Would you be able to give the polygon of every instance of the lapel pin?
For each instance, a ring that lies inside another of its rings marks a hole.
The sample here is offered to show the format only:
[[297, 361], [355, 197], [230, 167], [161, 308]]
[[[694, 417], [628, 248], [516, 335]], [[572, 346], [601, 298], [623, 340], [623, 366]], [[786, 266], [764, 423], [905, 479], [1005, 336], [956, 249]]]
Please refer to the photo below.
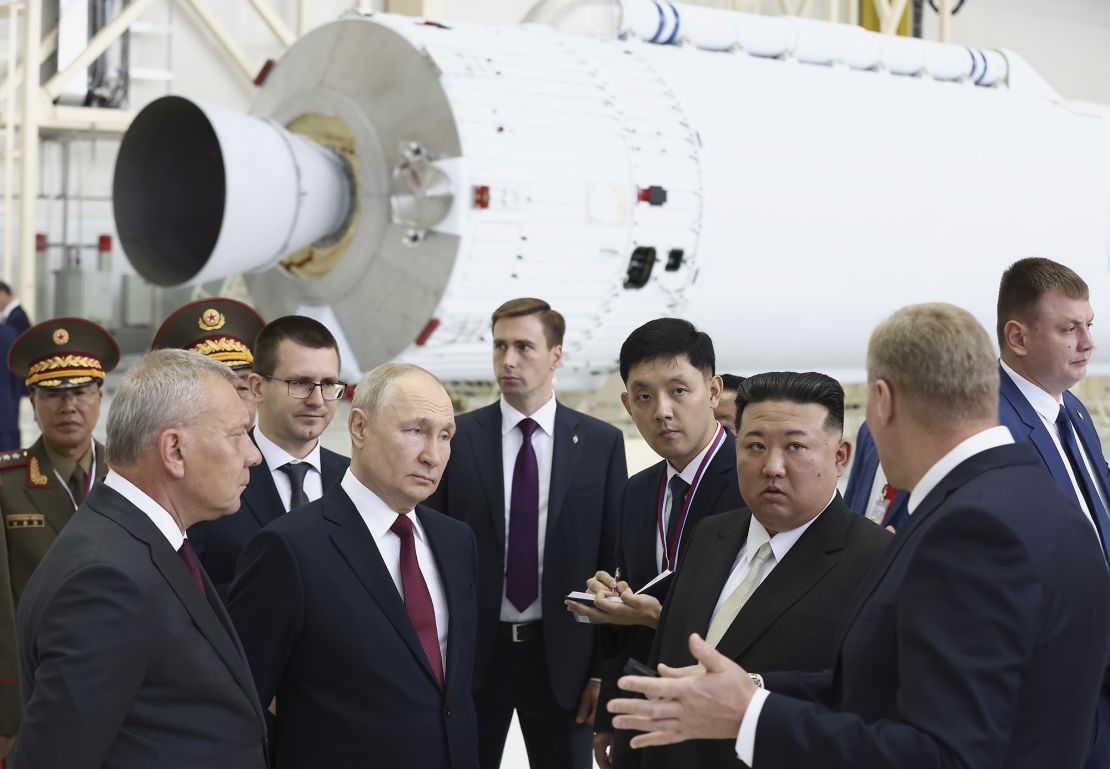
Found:
[[572, 443], [574, 444], [578, 444], [579, 440], [578, 436], [576, 434], [572, 436]]

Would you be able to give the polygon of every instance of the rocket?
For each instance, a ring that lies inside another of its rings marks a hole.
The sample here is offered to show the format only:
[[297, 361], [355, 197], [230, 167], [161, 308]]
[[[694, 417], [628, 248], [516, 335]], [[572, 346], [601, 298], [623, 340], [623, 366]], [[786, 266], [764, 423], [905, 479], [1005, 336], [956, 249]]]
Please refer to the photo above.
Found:
[[[542, 296], [568, 320], [560, 389], [592, 390], [615, 370], [620, 344], [631, 330], [656, 316], [686, 317], [712, 336], [721, 371], [819, 370], [849, 382], [863, 380], [867, 338], [874, 325], [900, 306], [941, 300], [966, 307], [991, 331], [999, 276], [1016, 259], [1042, 255], [1070, 266], [1089, 282], [1096, 314], [1110, 297], [1110, 107], [1063, 99], [1016, 53], [874, 34], [859, 28], [790, 17], [766, 17], [652, 0], [543, 3], [519, 26], [444, 24], [386, 14], [350, 15], [309, 32], [267, 71], [249, 116], [174, 96], [155, 100], [140, 112], [122, 141], [114, 177], [114, 210], [121, 244], [136, 272], [165, 287], [242, 273], [263, 317], [297, 313], [319, 318], [337, 335], [347, 370], [363, 371], [389, 359], [417, 363], [448, 380], [490, 380], [490, 312], [509, 297]], [[1096, 349], [1089, 373], [1110, 374], [1110, 355]]]

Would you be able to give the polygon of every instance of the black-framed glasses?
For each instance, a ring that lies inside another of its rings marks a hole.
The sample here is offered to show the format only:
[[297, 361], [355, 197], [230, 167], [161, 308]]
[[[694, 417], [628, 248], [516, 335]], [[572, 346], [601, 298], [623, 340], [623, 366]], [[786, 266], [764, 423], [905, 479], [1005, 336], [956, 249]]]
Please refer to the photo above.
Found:
[[340, 381], [332, 383], [315, 382], [303, 379], [285, 379], [262, 373], [255, 372], [267, 380], [283, 382], [287, 385], [287, 394], [291, 397], [298, 399], [306, 399], [310, 397], [314, 388], [319, 387], [322, 398], [326, 401], [335, 401], [341, 398], [347, 387], [346, 383]]

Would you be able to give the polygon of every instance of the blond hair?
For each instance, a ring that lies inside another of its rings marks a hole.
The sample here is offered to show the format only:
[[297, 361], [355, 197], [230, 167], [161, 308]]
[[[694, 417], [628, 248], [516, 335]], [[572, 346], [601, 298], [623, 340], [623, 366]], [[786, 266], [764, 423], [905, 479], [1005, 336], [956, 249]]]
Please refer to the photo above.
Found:
[[872, 382], [882, 379], [888, 382], [897, 394], [903, 397], [910, 415], [923, 425], [951, 425], [963, 421], [997, 419], [999, 376], [995, 353], [986, 330], [968, 311], [943, 302], [907, 306], [897, 311], [875, 329], [870, 340], [867, 357], [868, 379]]

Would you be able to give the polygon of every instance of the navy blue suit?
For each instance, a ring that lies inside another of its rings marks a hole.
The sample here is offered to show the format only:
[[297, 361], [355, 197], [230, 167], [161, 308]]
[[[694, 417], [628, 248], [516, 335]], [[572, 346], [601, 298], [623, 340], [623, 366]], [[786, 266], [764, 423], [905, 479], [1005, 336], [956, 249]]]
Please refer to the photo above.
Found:
[[467, 527], [419, 504], [415, 511], [425, 531], [445, 589], [449, 613], [445, 689], [439, 686], [392, 577], [360, 514], [339, 483], [318, 500], [288, 513], [254, 535], [244, 550], [227, 606], [238, 631], [263, 704], [277, 695], [277, 714], [273, 736], [275, 765], [285, 769], [360, 769], [367, 766], [472, 769], [477, 766], [476, 727], [471, 692], [476, 623], [475, 580], [477, 555], [473, 536]]
[[[1076, 500], [1075, 491], [1061, 456], [1045, 424], [1008, 374], [1000, 368], [1000, 422], [1008, 428], [1016, 441], [1028, 441], [1035, 446], [1043, 464], [1057, 484], [1071, 500]], [[1093, 421], [1083, 404], [1069, 392], [1065, 391], [1063, 397], [1066, 408], [1082, 417], [1074, 422], [1079, 440], [1103, 491], [1110, 499], [1110, 474]], [[1110, 769], [1110, 693], [1105, 686], [1097, 707], [1096, 732], [1086, 769]], [[1110, 522], [1102, 522], [1101, 530], [1104, 536], [1110, 536]], [[1110, 682], [1110, 659], [1107, 663], [1107, 681]]]
[[11, 373], [7, 366], [7, 357], [12, 343], [19, 334], [13, 326], [6, 324], [0, 324], [0, 449], [17, 449], [22, 446], [19, 425], [19, 405], [25, 389], [24, 380]]
[[941, 769], [1047, 769], [1079, 769], [1090, 744], [1091, 722], [1110, 642], [1110, 580], [1100, 549], [1080, 511], [1048, 478], [1033, 446], [1018, 444], [990, 448], [958, 464], [925, 498], [898, 533], [845, 610], [835, 637], [835, 667], [822, 673], [770, 673], [763, 676], [769, 692], [756, 729], [754, 765], [760, 769]]
[[[594, 627], [577, 623], [563, 604], [566, 594], [581, 587], [600, 568], [611, 569], [610, 559], [615, 547], [618, 510], [627, 475], [623, 436], [617, 428], [558, 403], [555, 414], [551, 470], [540, 598], [542, 607], [542, 646], [522, 643], [534, 657], [535, 674], [547, 680], [535, 680], [536, 699], [554, 699], [549, 708], [575, 712], [590, 674], [597, 671], [599, 656]], [[501, 707], [485, 707], [487, 689], [512, 686], [509, 654], [496, 654], [505, 577], [505, 514], [501, 407], [499, 402], [456, 417], [457, 432], [452, 442], [452, 456], [439, 487], [425, 504], [473, 527], [479, 550], [478, 604], [479, 622], [475, 676], [480, 724], [483, 731], [483, 762], [495, 764], [509, 723]], [[538, 740], [537, 734], [548, 733], [549, 743], [572, 751], [579, 762], [590, 761], [588, 726], [574, 730], [573, 747], [564, 745], [567, 716], [550, 710], [537, 718], [536, 728], [522, 722], [532, 714], [520, 713], [526, 741]]]
[[[286, 511], [273, 479], [271, 470], [264, 460], [251, 468], [249, 482], [241, 497], [240, 508], [235, 514], [197, 524], [189, 528], [188, 535], [199, 558], [221, 595], [225, 595], [236, 571], [236, 564], [247, 542], [253, 534], [271, 522], [283, 516]], [[350, 458], [321, 447], [321, 463], [322, 485], [325, 492], [341, 480], [350, 463]], [[254, 441], [254, 429], [250, 434]]]
[[[844, 496], [844, 500], [848, 507], [858, 514], [868, 516], [871, 491], [879, 465], [878, 452], [866, 422], [860, 425], [855, 442], [853, 459]], [[896, 529], [900, 527], [908, 517], [907, 505], [909, 494], [905, 491], [899, 490], [883, 519], [880, 523], [884, 526], [890, 525]]]
[[[613, 561], [633, 589], [638, 589], [660, 574], [660, 565], [656, 552], [658, 531], [656, 519], [660, 488], [665, 479], [667, 464], [664, 460], [632, 476], [628, 481], [621, 507], [620, 535]], [[746, 506], [740, 494], [736, 470], [736, 438], [731, 432], [726, 431], [722, 444], [707, 466], [689, 508], [684, 534], [679, 542], [678, 563], [680, 568], [698, 523], [708, 516], [739, 510]], [[651, 628], [640, 626], [606, 628], [603, 634], [604, 645], [603, 678], [595, 731], [613, 731], [612, 718], [606, 707], [609, 700], [621, 695], [616, 683], [627, 660], [632, 658], [644, 663], [648, 662], [655, 634]], [[628, 733], [620, 733], [615, 742], [612, 759], [618, 767], [639, 764], [639, 754], [627, 746]]]
[[14, 329], [18, 335], [29, 329], [31, 324], [28, 316], [22, 306], [17, 306], [11, 310], [7, 316], [5, 323]]

